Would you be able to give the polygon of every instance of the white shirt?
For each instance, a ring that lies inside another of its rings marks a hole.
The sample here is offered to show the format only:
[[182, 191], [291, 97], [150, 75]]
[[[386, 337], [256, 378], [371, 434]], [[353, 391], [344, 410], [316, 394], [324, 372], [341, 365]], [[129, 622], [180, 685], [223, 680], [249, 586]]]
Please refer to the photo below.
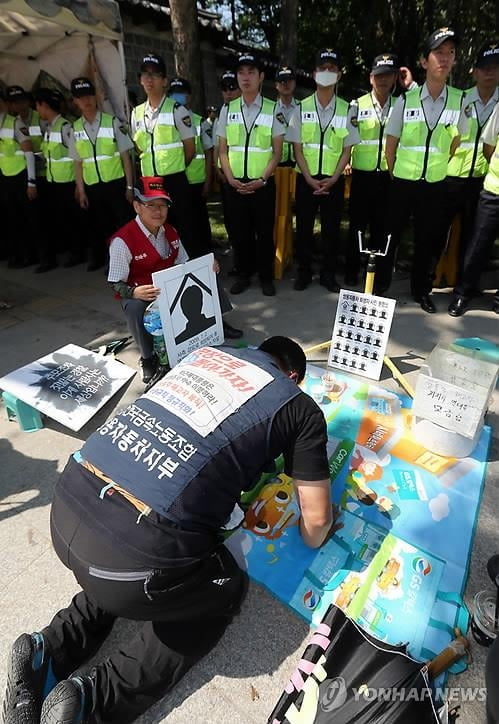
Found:
[[[123, 153], [132, 149], [134, 145], [123, 124], [118, 118], [114, 117], [112, 123], [114, 135], [119, 153]], [[84, 129], [91, 143], [95, 144], [101, 121], [101, 112], [97, 111], [95, 119], [91, 122], [82, 117]], [[75, 160], [80, 160], [80, 157], [76, 151]]]
[[[334, 116], [336, 108], [336, 95], [334, 94], [329, 102], [325, 107], [320, 104], [316, 95], [314, 93], [319, 121], [322, 131], [331, 123]], [[348, 132], [347, 136], [343, 140], [343, 148], [356, 144], [360, 142], [360, 137], [357, 128], [352, 124], [351, 120], [357, 116], [357, 108], [350, 106], [348, 110], [346, 127]], [[298, 104], [291, 118], [286, 139], [289, 142], [301, 143], [301, 106]]]
[[[129, 276], [130, 264], [132, 260], [132, 254], [129, 248], [125, 242], [121, 237], [115, 236], [111, 242], [109, 250], [110, 258], [108, 277], [108, 282], [115, 283], [121, 281], [126, 282]], [[160, 256], [164, 259], [168, 258], [171, 252], [171, 248], [167, 241], [164, 229], [161, 226], [156, 236], [145, 227], [137, 214], [135, 220], [141, 230], [153, 246]], [[175, 261], [175, 265], [187, 262], [189, 258], [181, 242], [180, 241], [177, 257]]]
[[[445, 84], [435, 100], [430, 94], [426, 82], [421, 86], [420, 98], [427, 124], [430, 130], [434, 129], [438, 122], [446, 103], [447, 97], [447, 87]], [[403, 95], [398, 97], [388, 120], [385, 133], [394, 137], [400, 138], [402, 132], [405, 103], [405, 96]], [[460, 136], [467, 132], [468, 124], [468, 120], [464, 112], [464, 104], [462, 101], [461, 109], [457, 125]]]
[[485, 104], [479, 96], [477, 87], [475, 85], [466, 95], [465, 103], [467, 108], [471, 103], [475, 105], [478, 121], [480, 126], [484, 126], [492, 113], [496, 105], [499, 101], [499, 88], [496, 87], [495, 91]]
[[[174, 123], [179, 133], [182, 140], [186, 140], [190, 138], [194, 138], [196, 134], [194, 130], [190, 113], [184, 105], [175, 104], [173, 111]], [[166, 96], [163, 96], [157, 107], [153, 109], [148, 100], [145, 102], [144, 117], [144, 124], [146, 129], [149, 133], [153, 132]], [[136, 117], [137, 109], [141, 106], [137, 106], [132, 112], [130, 125], [132, 138], [137, 130], [137, 124]]]
[[499, 102], [495, 107], [483, 131], [482, 135], [481, 140], [488, 145], [492, 146], [496, 146], [498, 140], [499, 134]]
[[[243, 97], [240, 98], [241, 110], [245, 124], [247, 129], [251, 128], [262, 108], [263, 98], [258, 93], [253, 102], [249, 104], [245, 102]], [[218, 137], [226, 138], [227, 115], [228, 111], [228, 104], [224, 104], [220, 112], [216, 128], [216, 133]], [[272, 128], [272, 137], [283, 136], [286, 134], [286, 126], [277, 117], [277, 103], [274, 109], [274, 118]]]

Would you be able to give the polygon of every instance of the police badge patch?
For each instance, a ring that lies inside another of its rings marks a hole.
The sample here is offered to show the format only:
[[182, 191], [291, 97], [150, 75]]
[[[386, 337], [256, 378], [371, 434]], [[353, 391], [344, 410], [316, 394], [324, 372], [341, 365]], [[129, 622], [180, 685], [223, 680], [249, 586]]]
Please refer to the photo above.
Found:
[[286, 126], [288, 125], [288, 124], [282, 112], [280, 112], [276, 114], [276, 119], [281, 123]]
[[191, 127], [192, 125], [192, 121], [190, 116], [188, 115], [186, 115], [186, 116], [182, 118], [182, 122], [188, 127]]
[[469, 104], [464, 108], [464, 113], [467, 118], [470, 118], [472, 115], [472, 106], [473, 105]]

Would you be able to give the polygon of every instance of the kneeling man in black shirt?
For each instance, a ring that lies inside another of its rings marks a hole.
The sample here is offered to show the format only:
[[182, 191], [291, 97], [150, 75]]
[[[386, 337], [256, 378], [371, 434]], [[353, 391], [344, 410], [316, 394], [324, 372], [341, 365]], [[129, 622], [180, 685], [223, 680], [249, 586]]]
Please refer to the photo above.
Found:
[[[305, 543], [316, 549], [328, 538], [333, 522], [324, 417], [315, 402], [297, 387], [304, 377], [306, 362], [302, 348], [286, 337], [272, 337], [257, 349], [201, 348], [190, 354], [145, 394], [91, 435], [81, 450], [71, 456], [57, 484], [51, 511], [51, 531], [54, 547], [62, 562], [71, 569], [83, 590], [39, 633], [21, 635], [14, 643], [10, 659], [5, 708], [5, 722], [40, 721], [44, 724], [113, 721], [122, 723], [132, 721], [175, 685], [191, 666], [213, 648], [240, 607], [247, 589], [247, 578], [223, 543], [220, 532], [244, 490], [250, 490], [277, 455], [284, 454], [285, 473], [293, 478], [301, 511], [300, 530]], [[104, 661], [79, 676], [71, 674], [100, 648], [118, 616], [144, 622], [138, 634]]]

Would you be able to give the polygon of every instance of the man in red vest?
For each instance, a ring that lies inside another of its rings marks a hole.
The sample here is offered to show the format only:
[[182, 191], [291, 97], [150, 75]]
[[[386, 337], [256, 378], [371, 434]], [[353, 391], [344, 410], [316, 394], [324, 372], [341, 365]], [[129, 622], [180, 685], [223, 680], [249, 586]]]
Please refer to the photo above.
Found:
[[[183, 246], [176, 229], [167, 222], [168, 209], [171, 204], [171, 198], [166, 191], [161, 177], [140, 177], [134, 192], [134, 200], [133, 205], [137, 216], [118, 230], [112, 237], [109, 250], [110, 258], [108, 279], [120, 300], [130, 330], [141, 353], [140, 364], [142, 375], [142, 380], [146, 383], [152, 379], [157, 367], [157, 359], [153, 351], [153, 337], [144, 329], [143, 318], [147, 306], [156, 299], [160, 291], [152, 282], [152, 273], [189, 261], [189, 257]], [[242, 337], [242, 331], [234, 328], [224, 321], [224, 334], [227, 339], [236, 339]], [[232, 308], [229, 301], [219, 288], [222, 314]]]

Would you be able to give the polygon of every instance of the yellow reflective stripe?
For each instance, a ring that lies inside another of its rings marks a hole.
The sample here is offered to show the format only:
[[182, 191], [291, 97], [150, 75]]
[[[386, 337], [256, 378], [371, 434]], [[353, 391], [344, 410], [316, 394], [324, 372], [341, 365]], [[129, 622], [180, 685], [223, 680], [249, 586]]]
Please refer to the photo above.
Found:
[[362, 140], [362, 138], [359, 145], [371, 145], [378, 146], [379, 142], [379, 139], [366, 140]]
[[120, 155], [119, 151], [114, 153], [115, 154], [109, 155], [98, 155], [94, 157], [89, 157], [82, 159], [83, 163], [94, 163], [95, 160], [100, 161], [105, 161], [111, 159]]
[[197, 160], [205, 159], [205, 155], [203, 154], [196, 154], [194, 157], [194, 159], [199, 159]]
[[[426, 152], [426, 146], [410, 146], [400, 145], [399, 144], [398, 149], [419, 152]], [[428, 149], [429, 152], [436, 153], [441, 153], [441, 151], [438, 147], [430, 146]]]
[[7, 138], [14, 139], [14, 128], [4, 128], [0, 129], [0, 138]]
[[321, 144], [313, 143], [303, 143], [303, 148], [318, 149], [322, 148]]
[[461, 142], [458, 147], [458, 151], [460, 149], [474, 149], [475, 144], [472, 142]]
[[42, 134], [41, 130], [39, 126], [30, 126], [29, 129], [29, 135], [32, 136], [41, 136]]
[[114, 128], [112, 127], [104, 127], [100, 126], [97, 134], [97, 138], [109, 138], [114, 139]]
[[273, 115], [268, 114], [260, 113], [255, 120], [255, 124], [258, 125], [262, 125], [267, 127], [271, 127], [273, 125], [274, 117]]
[[62, 132], [52, 131], [48, 134], [48, 139], [45, 139], [49, 142], [58, 143], [62, 143]]
[[50, 157], [50, 161], [51, 165], [53, 163], [74, 162], [74, 159], [73, 159], [69, 157], [64, 157], [59, 159], [55, 159], [52, 157]]
[[7, 156], [10, 158], [15, 155], [18, 156], [24, 156], [24, 152], [22, 150], [18, 150], [11, 154], [6, 154], [0, 153], [0, 156]]
[[174, 114], [170, 112], [160, 112], [157, 118], [157, 124], [161, 124], [170, 125], [174, 124]]

